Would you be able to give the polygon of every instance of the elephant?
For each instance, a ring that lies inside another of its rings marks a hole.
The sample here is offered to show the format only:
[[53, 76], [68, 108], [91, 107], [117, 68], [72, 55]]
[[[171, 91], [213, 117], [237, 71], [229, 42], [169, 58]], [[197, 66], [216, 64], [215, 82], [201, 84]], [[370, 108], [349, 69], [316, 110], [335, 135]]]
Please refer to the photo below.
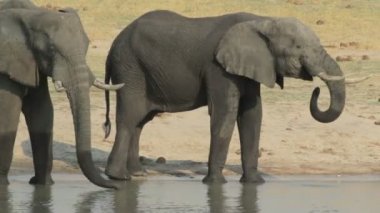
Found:
[[[58, 92], [66, 92], [72, 112], [75, 131], [76, 150], [79, 166], [86, 177], [93, 183], [99, 186], [109, 188], [117, 188], [118, 184], [114, 181], [103, 178], [93, 162], [91, 153], [90, 100], [89, 92], [92, 85], [105, 90], [118, 90], [123, 85], [106, 85], [94, 76], [86, 62], [86, 56], [89, 44], [89, 40], [84, 30], [78, 14], [71, 8], [52, 11], [34, 6], [31, 2], [23, 0], [6, 1], [0, 11], [0, 158], [0, 184], [9, 184], [8, 175], [13, 155], [13, 150], [20, 114], [24, 114], [31, 142], [35, 175], [28, 181], [32, 184], [51, 185], [53, 181], [51, 176], [52, 162], [53, 108], [48, 88], [47, 78], [51, 77]], [[31, 4], [14, 4], [12, 9], [12, 2], [28, 2]], [[3, 7], [8, 3], [8, 7]]]
[[38, 7], [32, 2], [28, 0], [6, 0], [8, 1], [0, 2], [0, 10], [9, 9], [18, 9], [16, 8], [25, 9], [38, 9]]
[[[124, 87], [116, 92], [116, 132], [115, 141], [107, 162], [106, 173], [112, 179], [129, 180], [131, 175], [145, 173], [139, 162], [139, 139], [142, 129], [157, 113], [168, 112], [181, 112], [207, 106], [210, 118], [211, 140], [208, 163], [208, 174], [203, 178], [204, 183], [227, 182], [222, 173], [225, 163], [232, 134], [236, 123], [239, 131], [241, 150], [242, 172], [241, 182], [252, 183], [265, 181], [258, 171], [259, 142], [262, 117], [261, 83], [272, 89], [277, 83], [282, 89], [285, 76], [310, 81], [315, 77], [322, 79], [328, 87], [330, 95], [330, 104], [327, 110], [321, 110], [317, 102], [321, 91], [318, 87], [314, 89], [310, 102], [310, 111], [313, 118], [319, 122], [326, 123], [336, 120], [342, 113], [345, 103], [345, 77], [336, 61], [325, 51], [317, 35], [308, 27], [296, 18], [290, 17], [269, 17], [241, 12], [214, 17], [188, 18], [171, 11], [158, 10], [146, 13], [129, 24], [114, 40], [107, 57], [106, 66], [106, 83], [125, 83]], [[111, 128], [109, 116], [109, 93], [106, 91], [106, 120], [103, 126], [107, 137]]]

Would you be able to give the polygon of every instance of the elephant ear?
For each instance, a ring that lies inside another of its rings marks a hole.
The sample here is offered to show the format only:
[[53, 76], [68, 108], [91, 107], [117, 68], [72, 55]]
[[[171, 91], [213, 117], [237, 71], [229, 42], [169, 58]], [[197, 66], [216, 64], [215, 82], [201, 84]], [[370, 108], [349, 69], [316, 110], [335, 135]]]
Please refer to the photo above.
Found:
[[[270, 51], [265, 37], [257, 28], [258, 24], [262, 25], [263, 24], [256, 21], [250, 21], [237, 24], [230, 28], [222, 38], [220, 41], [216, 51], [216, 59], [225, 69], [229, 73], [249, 78], [272, 88], [274, 87], [276, 81], [278, 81], [275, 70], [274, 58]], [[279, 84], [283, 83], [278, 82]]]
[[6, 21], [0, 21], [0, 74], [4, 74], [8, 75], [11, 79], [24, 85], [34, 87], [38, 86], [39, 82], [39, 75], [36, 62], [33, 53], [29, 47], [27, 42], [26, 37], [22, 31], [19, 26], [14, 23], [10, 23]]

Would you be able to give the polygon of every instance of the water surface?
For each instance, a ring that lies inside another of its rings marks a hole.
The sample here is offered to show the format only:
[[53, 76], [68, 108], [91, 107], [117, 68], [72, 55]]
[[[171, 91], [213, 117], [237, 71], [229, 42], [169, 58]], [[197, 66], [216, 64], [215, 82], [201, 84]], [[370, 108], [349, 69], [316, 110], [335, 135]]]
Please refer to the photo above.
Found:
[[380, 177], [372, 176], [353, 176], [347, 177], [325, 176], [288, 176], [266, 177], [266, 183], [261, 185], [247, 184], [240, 184], [237, 177], [229, 178], [229, 183], [222, 185], [206, 185], [201, 183], [201, 177], [192, 178], [180, 178], [170, 177], [150, 178], [146, 180], [135, 180], [126, 184], [125, 189], [117, 191], [104, 189], [92, 185], [80, 175], [55, 174], [54, 178], [56, 183], [50, 187], [37, 187], [27, 184], [28, 176], [14, 176], [10, 178], [11, 183], [8, 187], [0, 186], [0, 213], [21, 213], [25, 212], [32, 213], [68, 213], [75, 212], [79, 213], [136, 212], [211, 212], [219, 213], [227, 212], [266, 212], [273, 213], [280, 212], [299, 213], [312, 212], [376, 213], [380, 212]]

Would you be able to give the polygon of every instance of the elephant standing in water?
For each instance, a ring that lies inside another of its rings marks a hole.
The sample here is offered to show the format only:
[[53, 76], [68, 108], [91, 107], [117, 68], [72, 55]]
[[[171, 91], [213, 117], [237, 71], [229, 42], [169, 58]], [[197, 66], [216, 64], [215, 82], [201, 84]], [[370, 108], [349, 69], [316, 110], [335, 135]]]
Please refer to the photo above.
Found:
[[[13, 150], [20, 113], [24, 114], [30, 137], [32, 147], [35, 175], [29, 182], [33, 184], [52, 184], [51, 172], [52, 168], [52, 147], [53, 109], [48, 89], [47, 76], [52, 77], [57, 91], [66, 91], [72, 111], [75, 130], [75, 135], [77, 154], [79, 165], [85, 175], [90, 181], [99, 186], [115, 188], [117, 183], [102, 178], [92, 160], [91, 149], [90, 106], [89, 90], [91, 85], [110, 90], [118, 89], [122, 85], [105, 85], [94, 77], [86, 62], [86, 55], [89, 43], [89, 39], [85, 33], [78, 15], [71, 8], [58, 11], [51, 11], [35, 7], [30, 1], [15, 0], [3, 3], [0, 13], [0, 184], [9, 184], [7, 176], [11, 165]], [[17, 4], [20, 2], [29, 4]]]
[[[247, 13], [236, 13], [216, 17], [196, 18], [188, 18], [169, 11], [154, 11], [141, 16], [122, 31], [114, 41], [109, 53], [106, 64], [106, 82], [125, 83], [124, 87], [117, 92], [116, 137], [114, 146], [108, 160], [106, 174], [113, 179], [128, 179], [130, 174], [138, 174], [143, 172], [138, 157], [139, 147], [139, 139], [143, 126], [159, 112], [178, 112], [190, 110], [207, 105], [211, 119], [211, 142], [208, 165], [208, 173], [203, 182], [225, 182], [222, 172], [226, 159], [229, 145], [236, 121], [240, 136], [243, 174], [241, 182], [260, 182], [264, 181], [257, 171], [259, 142], [262, 117], [262, 104], [260, 92], [260, 84], [272, 88], [277, 83], [282, 89], [284, 77], [292, 77], [310, 81], [315, 77], [319, 77], [327, 84], [331, 99], [329, 108], [325, 111], [320, 110], [317, 103], [320, 91], [317, 87], [312, 94], [310, 105], [311, 114], [317, 121], [326, 123], [334, 121], [342, 113], [345, 103], [345, 78], [337, 63], [326, 53], [315, 33], [295, 18], [281, 18], [265, 17]], [[109, 110], [109, 94], [106, 93], [107, 110], [105, 128], [107, 137], [110, 131]]]

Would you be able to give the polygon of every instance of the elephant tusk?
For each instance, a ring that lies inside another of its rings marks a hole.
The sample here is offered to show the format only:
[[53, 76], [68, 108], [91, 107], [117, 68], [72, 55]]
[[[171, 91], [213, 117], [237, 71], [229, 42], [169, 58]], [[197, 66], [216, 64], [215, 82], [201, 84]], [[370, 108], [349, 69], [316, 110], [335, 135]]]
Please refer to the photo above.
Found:
[[57, 92], [63, 92], [67, 90], [65, 89], [62, 82], [60, 81], [55, 81], [54, 84], [54, 86]]
[[333, 76], [329, 75], [325, 72], [321, 72], [316, 75], [324, 81], [338, 81], [343, 80], [346, 78], [343, 76]]
[[123, 87], [124, 85], [124, 83], [120, 84], [111, 85], [103, 83], [103, 82], [98, 79], [96, 79], [93, 83], [94, 86], [100, 89], [105, 90], [110, 90], [114, 91], [119, 89]]
[[353, 79], [346, 79], [345, 83], [348, 84], [353, 84], [358, 83], [365, 80], [369, 79], [369, 78], [373, 76], [370, 75], [365, 77]]

